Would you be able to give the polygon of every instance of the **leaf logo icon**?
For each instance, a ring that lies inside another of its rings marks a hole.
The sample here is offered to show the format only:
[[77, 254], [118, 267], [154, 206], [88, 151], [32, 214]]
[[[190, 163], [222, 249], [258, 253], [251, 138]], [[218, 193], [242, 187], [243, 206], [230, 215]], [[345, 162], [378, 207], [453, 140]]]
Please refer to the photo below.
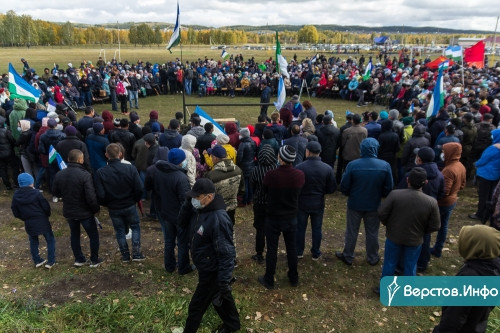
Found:
[[387, 286], [389, 299], [388, 306], [391, 306], [391, 303], [395, 294], [400, 288], [400, 287], [397, 283], [397, 276], [394, 276], [394, 279], [392, 283]]

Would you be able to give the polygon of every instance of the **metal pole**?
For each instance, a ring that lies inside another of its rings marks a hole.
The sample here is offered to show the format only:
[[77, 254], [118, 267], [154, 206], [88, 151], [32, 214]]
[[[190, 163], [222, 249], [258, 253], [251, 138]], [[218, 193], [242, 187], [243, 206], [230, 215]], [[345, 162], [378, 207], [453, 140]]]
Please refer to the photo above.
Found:
[[229, 104], [223, 103], [206, 103], [202, 104], [198, 103], [194, 104], [188, 104], [190, 103], [184, 105], [187, 106], [270, 106], [275, 104], [273, 103], [227, 103]]
[[497, 20], [495, 30], [495, 34], [494, 34], [492, 50], [493, 52], [492, 60], [492, 64], [494, 65], [494, 61], [496, 52], [496, 37], [497, 33], [498, 23], [500, 16], [497, 16]]
[[[120, 30], [118, 21], [117, 20], [118, 36], [118, 44], [119, 48], [118, 50], [119, 58], [119, 62], [121, 62], [121, 58], [120, 43]], [[115, 53], [115, 60], [116, 58], [116, 51]]]

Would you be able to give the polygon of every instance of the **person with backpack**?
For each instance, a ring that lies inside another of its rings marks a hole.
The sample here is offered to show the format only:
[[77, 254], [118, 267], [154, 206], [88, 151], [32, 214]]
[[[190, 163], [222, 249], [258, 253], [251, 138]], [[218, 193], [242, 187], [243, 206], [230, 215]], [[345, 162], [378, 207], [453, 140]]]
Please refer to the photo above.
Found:
[[187, 95], [191, 95], [192, 89], [193, 71], [191, 67], [192, 66], [187, 66], [185, 75], [184, 80], [184, 84], [185, 92]]

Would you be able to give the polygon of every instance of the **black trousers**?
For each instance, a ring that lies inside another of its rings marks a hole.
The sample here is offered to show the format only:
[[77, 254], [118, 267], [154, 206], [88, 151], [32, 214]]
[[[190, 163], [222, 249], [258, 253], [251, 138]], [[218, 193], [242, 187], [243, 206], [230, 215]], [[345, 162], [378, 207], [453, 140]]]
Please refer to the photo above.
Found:
[[255, 247], [256, 254], [263, 255], [265, 244], [265, 223], [266, 213], [265, 209], [266, 209], [265, 205], [258, 204], [254, 204], [253, 207], [254, 217], [254, 221], [253, 225], [256, 230]]
[[478, 192], [478, 207], [476, 215], [480, 217], [483, 223], [485, 223], [493, 212], [487, 212], [487, 201], [491, 201], [494, 190], [498, 182], [498, 180], [493, 181], [477, 176]]
[[[211, 302], [213, 302], [216, 297], [220, 296], [219, 291], [219, 287], [217, 279], [218, 273], [217, 271], [212, 272], [198, 271], [198, 275], [199, 279], [197, 287], [190, 302], [185, 326], [184, 333], [193, 333], [197, 332], [203, 316]], [[236, 308], [234, 300], [231, 293], [225, 293], [222, 297], [221, 303], [217, 302], [217, 307], [214, 303], [214, 308], [223, 322], [224, 328], [230, 332], [240, 330], [240, 324], [239, 315]]]

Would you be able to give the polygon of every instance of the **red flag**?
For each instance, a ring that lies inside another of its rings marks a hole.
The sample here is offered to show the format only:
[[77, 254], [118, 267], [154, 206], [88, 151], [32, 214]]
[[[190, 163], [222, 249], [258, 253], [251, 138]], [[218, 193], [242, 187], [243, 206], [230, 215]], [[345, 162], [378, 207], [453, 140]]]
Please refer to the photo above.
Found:
[[464, 51], [464, 60], [467, 64], [470, 67], [474, 66], [481, 69], [484, 67], [484, 63], [485, 45], [484, 41], [479, 41], [479, 42]]

